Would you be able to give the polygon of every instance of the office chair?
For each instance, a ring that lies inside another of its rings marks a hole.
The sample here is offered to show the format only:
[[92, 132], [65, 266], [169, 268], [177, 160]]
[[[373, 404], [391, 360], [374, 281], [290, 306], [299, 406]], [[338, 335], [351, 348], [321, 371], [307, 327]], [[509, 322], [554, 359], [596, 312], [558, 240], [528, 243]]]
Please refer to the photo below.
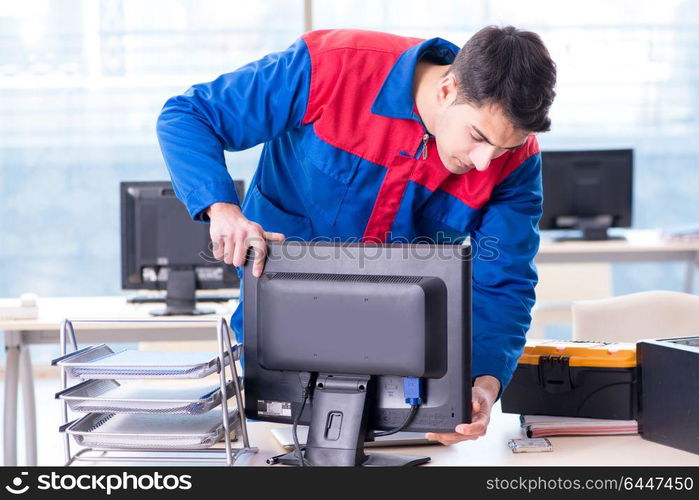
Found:
[[668, 291], [651, 291], [604, 299], [579, 301], [573, 302], [572, 309], [573, 331], [573, 340], [596, 340], [610, 342], [635, 342], [642, 339], [679, 337], [699, 335], [699, 296], [690, 294]]

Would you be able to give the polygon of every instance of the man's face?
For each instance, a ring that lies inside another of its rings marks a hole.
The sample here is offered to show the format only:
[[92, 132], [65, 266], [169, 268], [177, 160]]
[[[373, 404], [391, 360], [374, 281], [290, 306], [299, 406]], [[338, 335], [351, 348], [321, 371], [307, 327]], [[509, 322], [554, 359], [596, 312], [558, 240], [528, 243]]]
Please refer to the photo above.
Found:
[[456, 174], [463, 174], [475, 168], [480, 171], [486, 170], [493, 159], [522, 145], [527, 139], [528, 133], [514, 128], [504, 115], [500, 106], [496, 104], [492, 104], [475, 107], [468, 103], [456, 104], [457, 86], [453, 75], [446, 75], [439, 85], [438, 106], [434, 121], [434, 133], [440, 159], [448, 170]]

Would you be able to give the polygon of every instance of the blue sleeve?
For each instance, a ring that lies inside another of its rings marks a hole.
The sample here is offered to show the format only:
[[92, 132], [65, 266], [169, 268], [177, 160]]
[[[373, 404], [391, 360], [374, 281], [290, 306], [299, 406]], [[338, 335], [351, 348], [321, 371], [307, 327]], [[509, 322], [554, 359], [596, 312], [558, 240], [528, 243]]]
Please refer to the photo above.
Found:
[[531, 310], [535, 301], [534, 288], [538, 280], [534, 260], [539, 244], [538, 223], [542, 213], [541, 158], [538, 153], [529, 158], [496, 187], [489, 201], [483, 209], [481, 224], [471, 235], [478, 252], [473, 263], [473, 325], [472, 376], [492, 375], [500, 381], [502, 392], [509, 383], [524, 348], [526, 337], [531, 321]]
[[272, 139], [285, 131], [301, 125], [308, 101], [311, 69], [310, 57], [305, 42], [300, 38], [285, 51], [271, 54], [248, 64], [231, 73], [222, 75], [212, 82], [194, 85], [183, 94], [171, 98], [165, 103], [157, 123], [157, 133], [161, 149], [178, 198], [183, 201], [192, 217], [199, 220], [207, 220], [204, 209], [216, 202], [239, 203], [233, 182], [226, 169], [223, 150], [234, 151], [243, 150]]

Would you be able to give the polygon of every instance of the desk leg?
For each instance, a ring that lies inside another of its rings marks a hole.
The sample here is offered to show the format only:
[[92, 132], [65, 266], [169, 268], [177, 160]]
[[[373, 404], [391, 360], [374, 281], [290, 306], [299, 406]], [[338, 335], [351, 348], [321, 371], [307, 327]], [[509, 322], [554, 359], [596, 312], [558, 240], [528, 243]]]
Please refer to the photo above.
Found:
[[36, 409], [31, 358], [28, 344], [20, 346], [19, 361], [19, 367], [24, 413], [25, 437], [26, 465], [33, 466], [37, 465], [37, 440]]
[[689, 261], [686, 268], [684, 286], [684, 293], [692, 294], [694, 290], [694, 278], [696, 269], [699, 265], [699, 254], [694, 259]]
[[6, 352], [6, 369], [4, 403], [4, 429], [3, 433], [4, 445], [3, 453], [5, 466], [17, 466], [17, 405], [18, 379], [20, 348], [15, 341], [15, 332], [5, 332]]

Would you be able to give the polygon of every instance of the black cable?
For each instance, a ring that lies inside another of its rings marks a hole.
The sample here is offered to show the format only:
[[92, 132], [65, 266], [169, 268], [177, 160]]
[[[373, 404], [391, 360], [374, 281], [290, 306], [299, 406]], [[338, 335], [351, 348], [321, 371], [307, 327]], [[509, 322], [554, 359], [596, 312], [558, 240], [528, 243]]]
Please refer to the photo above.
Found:
[[300, 466], [314, 466], [308, 459], [304, 457], [304, 449], [300, 446], [297, 433], [297, 429], [299, 421], [311, 392], [311, 389], [315, 383], [315, 376], [312, 374], [309, 379], [307, 384], [303, 392], [304, 395], [301, 407], [294, 420], [292, 426], [292, 436], [294, 444], [294, 454], [298, 460]]
[[404, 420], [400, 425], [394, 428], [387, 431], [379, 432], [374, 433], [374, 437], [381, 437], [391, 435], [401, 431], [408, 426], [415, 416], [419, 407], [418, 405], [411, 405], [411, 409], [409, 413]]
[[301, 467], [306, 465], [306, 461], [303, 455], [303, 450], [299, 443], [297, 432], [297, 428], [300, 417], [305, 407], [308, 397], [307, 391], [304, 391], [304, 396], [303, 401], [301, 407], [299, 411], [294, 419], [292, 427], [292, 436], [294, 444], [294, 453]]

